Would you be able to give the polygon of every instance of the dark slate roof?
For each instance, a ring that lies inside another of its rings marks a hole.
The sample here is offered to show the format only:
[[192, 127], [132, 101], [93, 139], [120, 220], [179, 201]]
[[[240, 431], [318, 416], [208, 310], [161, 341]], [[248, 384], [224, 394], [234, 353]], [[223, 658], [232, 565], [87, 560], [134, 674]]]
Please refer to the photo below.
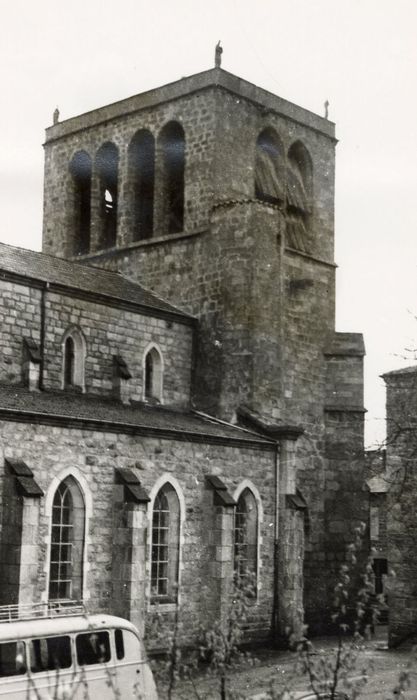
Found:
[[0, 243], [0, 278], [10, 274], [43, 282], [48, 282], [53, 286], [75, 290], [100, 297], [109, 301], [114, 300], [127, 303], [153, 311], [177, 316], [180, 321], [193, 321], [192, 317], [166, 302], [148, 290], [118, 273], [109, 271], [101, 268], [67, 260], [42, 253]]
[[0, 419], [13, 420], [21, 422], [60, 425], [64, 427], [82, 427], [94, 430], [103, 430], [112, 432], [146, 434], [173, 439], [204, 442], [215, 442], [223, 444], [248, 444], [267, 449], [273, 447], [273, 442], [255, 432], [227, 423], [194, 411], [183, 412], [137, 402], [133, 405], [125, 405], [116, 400], [94, 396], [64, 392], [31, 392], [17, 385], [0, 385]]

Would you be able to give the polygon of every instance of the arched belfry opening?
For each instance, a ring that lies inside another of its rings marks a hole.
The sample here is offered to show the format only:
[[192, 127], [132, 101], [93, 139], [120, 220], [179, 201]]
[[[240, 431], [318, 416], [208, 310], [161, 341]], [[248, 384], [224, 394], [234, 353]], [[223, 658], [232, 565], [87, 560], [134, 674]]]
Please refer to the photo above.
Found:
[[96, 156], [96, 165], [99, 182], [99, 217], [98, 248], [104, 249], [116, 246], [117, 232], [118, 185], [118, 149], [113, 143], [107, 142], [101, 146]]
[[133, 228], [132, 237], [134, 241], [151, 238], [153, 231], [155, 165], [155, 147], [154, 138], [148, 130], [140, 130], [134, 136], [129, 147], [129, 176], [132, 212], [132, 224]]
[[259, 134], [256, 144], [255, 167], [255, 195], [257, 199], [273, 204], [282, 204], [285, 199], [285, 162], [282, 144], [277, 134], [274, 129], [268, 127]]
[[312, 212], [313, 186], [313, 176], [311, 159], [306, 147], [298, 140], [290, 148], [288, 152], [286, 203], [287, 207], [287, 241], [290, 247], [306, 252], [310, 252], [311, 244], [309, 231], [310, 227], [310, 217]]
[[87, 254], [90, 250], [91, 205], [91, 187], [92, 165], [90, 156], [84, 151], [78, 151], [73, 157], [69, 166], [69, 170], [72, 177], [73, 187], [73, 220], [72, 255], [78, 255]]
[[185, 163], [185, 135], [182, 126], [178, 123], [173, 121], [165, 125], [161, 132], [159, 139], [159, 148], [161, 160], [161, 199], [160, 203], [162, 216], [161, 214], [162, 233], [174, 234], [183, 231], [184, 225], [184, 185]]

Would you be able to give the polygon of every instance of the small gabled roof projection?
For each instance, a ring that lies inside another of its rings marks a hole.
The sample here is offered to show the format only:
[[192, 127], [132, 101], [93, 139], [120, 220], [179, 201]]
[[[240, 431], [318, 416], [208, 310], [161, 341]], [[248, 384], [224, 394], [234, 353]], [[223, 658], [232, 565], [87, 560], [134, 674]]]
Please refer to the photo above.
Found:
[[117, 481], [124, 486], [125, 494], [125, 502], [143, 503], [147, 503], [151, 500], [146, 491], [143, 487], [136, 473], [130, 468], [116, 468], [115, 471]]
[[15, 480], [16, 488], [19, 494], [25, 497], [39, 498], [44, 495], [43, 491], [35, 480], [33, 472], [22, 459], [15, 459], [7, 457], [5, 458], [5, 462], [9, 469], [10, 473], [14, 476]]

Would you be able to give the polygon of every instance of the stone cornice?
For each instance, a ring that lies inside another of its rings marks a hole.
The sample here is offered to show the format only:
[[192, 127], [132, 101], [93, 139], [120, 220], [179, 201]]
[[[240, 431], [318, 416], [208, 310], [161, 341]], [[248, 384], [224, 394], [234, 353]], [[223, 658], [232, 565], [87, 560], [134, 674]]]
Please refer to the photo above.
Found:
[[336, 143], [334, 123], [308, 110], [301, 107], [220, 68], [214, 68], [144, 92], [71, 118], [46, 128], [46, 136], [45, 145], [88, 128], [95, 128], [100, 124], [107, 123], [144, 110], [152, 109], [162, 104], [175, 101], [208, 89], [220, 89], [244, 99], [262, 109], [263, 113], [272, 112], [323, 135]]

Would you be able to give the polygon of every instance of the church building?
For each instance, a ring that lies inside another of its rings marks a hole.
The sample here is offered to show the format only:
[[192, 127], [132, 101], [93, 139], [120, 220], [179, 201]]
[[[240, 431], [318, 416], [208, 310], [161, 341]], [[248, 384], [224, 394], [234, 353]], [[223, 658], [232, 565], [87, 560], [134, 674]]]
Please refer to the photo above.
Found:
[[259, 640], [282, 637], [288, 628], [299, 629], [303, 614], [313, 630], [321, 631], [328, 621], [331, 583], [368, 508], [363, 469], [363, 340], [360, 334], [335, 332], [334, 192], [335, 124], [217, 67], [62, 122], [58, 119], [46, 130], [43, 253], [0, 245], [0, 499], [0, 595], [4, 604], [83, 598], [91, 611], [106, 611], [128, 617], [142, 628], [157, 612], [169, 622], [179, 611], [191, 643], [201, 626], [226, 613], [232, 578], [243, 580], [249, 570], [255, 583], [246, 635]]

